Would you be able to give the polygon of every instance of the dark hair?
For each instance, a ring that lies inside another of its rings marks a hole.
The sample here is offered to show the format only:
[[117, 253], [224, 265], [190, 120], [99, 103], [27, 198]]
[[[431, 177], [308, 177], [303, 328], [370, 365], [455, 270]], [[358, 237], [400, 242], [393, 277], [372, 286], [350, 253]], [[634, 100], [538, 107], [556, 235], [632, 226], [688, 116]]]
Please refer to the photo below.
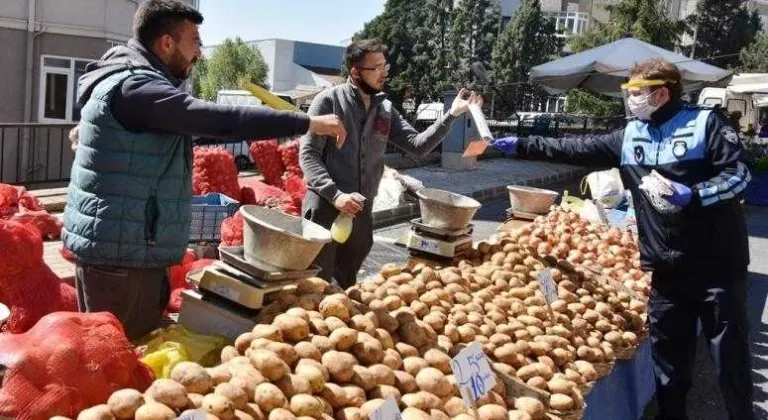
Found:
[[204, 21], [202, 14], [190, 5], [180, 0], [144, 0], [139, 6], [134, 16], [133, 29], [134, 37], [145, 46], [149, 46], [158, 38], [166, 34], [170, 34], [175, 40], [177, 36], [176, 31], [179, 25], [186, 20], [190, 21], [196, 24], [200, 24]]
[[670, 81], [663, 86], [668, 88], [670, 95], [673, 100], [679, 100], [682, 96], [681, 73], [677, 66], [666, 60], [659, 58], [651, 58], [636, 64], [630, 69], [630, 77], [638, 77], [647, 80], [665, 80]]
[[363, 40], [353, 41], [347, 48], [345, 54], [345, 63], [347, 70], [351, 70], [351, 68], [362, 61], [368, 53], [381, 53], [386, 55], [388, 48], [380, 39], [364, 39]]

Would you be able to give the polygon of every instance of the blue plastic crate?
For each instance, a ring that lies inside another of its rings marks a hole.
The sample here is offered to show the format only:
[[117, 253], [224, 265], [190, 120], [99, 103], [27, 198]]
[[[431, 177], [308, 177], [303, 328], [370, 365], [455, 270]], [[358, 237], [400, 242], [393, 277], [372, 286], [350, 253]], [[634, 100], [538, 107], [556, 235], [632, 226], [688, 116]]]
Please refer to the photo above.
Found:
[[220, 227], [223, 220], [236, 212], [240, 206], [239, 202], [223, 194], [217, 193], [212, 193], [202, 196], [193, 196], [191, 206], [191, 221], [189, 242], [220, 242]]

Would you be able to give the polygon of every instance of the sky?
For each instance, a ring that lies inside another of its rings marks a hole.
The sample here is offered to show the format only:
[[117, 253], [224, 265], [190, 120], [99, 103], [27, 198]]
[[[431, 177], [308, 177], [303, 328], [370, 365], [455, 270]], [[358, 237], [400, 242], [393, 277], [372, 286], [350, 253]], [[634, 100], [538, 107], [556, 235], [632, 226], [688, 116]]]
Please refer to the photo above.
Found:
[[382, 12], [385, 0], [200, 0], [200, 10], [204, 16], [204, 21], [200, 28], [202, 40], [205, 46], [215, 45], [227, 38], [241, 37], [244, 41], [274, 38], [338, 45], [343, 41], [351, 38], [354, 33], [363, 28], [364, 24]]

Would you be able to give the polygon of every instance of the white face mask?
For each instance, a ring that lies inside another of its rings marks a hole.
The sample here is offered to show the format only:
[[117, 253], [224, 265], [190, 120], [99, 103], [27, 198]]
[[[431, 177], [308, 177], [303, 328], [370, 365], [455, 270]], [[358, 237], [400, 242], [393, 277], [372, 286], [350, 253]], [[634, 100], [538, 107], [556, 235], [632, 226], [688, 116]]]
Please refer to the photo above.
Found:
[[650, 120], [653, 113], [661, 107], [661, 105], [651, 105], [650, 100], [654, 93], [655, 92], [650, 92], [643, 95], [631, 95], [627, 98], [627, 102], [629, 109], [629, 111], [639, 119], [644, 121]]

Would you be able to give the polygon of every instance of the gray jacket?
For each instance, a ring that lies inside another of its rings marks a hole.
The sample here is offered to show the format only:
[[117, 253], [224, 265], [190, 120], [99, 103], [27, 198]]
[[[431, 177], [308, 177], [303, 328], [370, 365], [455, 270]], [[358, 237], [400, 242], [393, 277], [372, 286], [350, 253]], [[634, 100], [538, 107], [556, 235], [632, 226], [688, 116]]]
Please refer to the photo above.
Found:
[[371, 97], [370, 112], [366, 113], [364, 104], [355, 87], [348, 82], [321, 93], [315, 97], [308, 112], [312, 116], [334, 113], [340, 117], [347, 131], [346, 141], [341, 149], [337, 149], [333, 138], [308, 133], [301, 139], [300, 164], [310, 188], [332, 204], [338, 194], [358, 192], [372, 202], [377, 193], [383, 170], [383, 160], [387, 143], [391, 142], [401, 150], [418, 157], [423, 157], [433, 150], [447, 135], [455, 118], [449, 112], [422, 133], [418, 133], [398, 112], [383, 93]]

